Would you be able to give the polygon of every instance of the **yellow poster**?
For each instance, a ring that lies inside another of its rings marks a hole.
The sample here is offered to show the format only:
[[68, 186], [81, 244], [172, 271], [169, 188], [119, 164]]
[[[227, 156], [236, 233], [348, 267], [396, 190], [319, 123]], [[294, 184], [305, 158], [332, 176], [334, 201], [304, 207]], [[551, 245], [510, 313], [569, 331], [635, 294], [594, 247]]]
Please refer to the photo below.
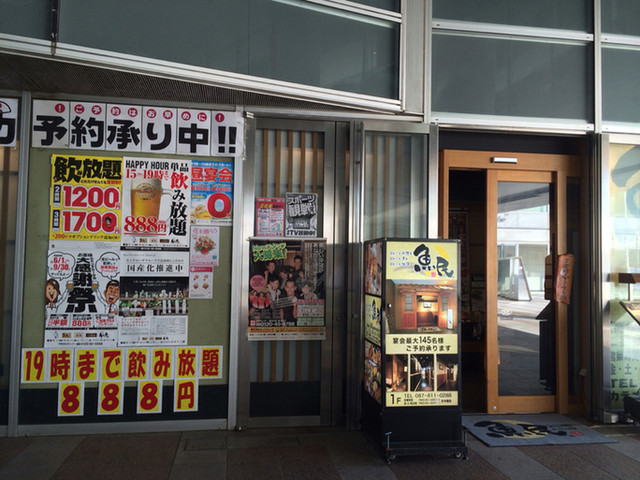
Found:
[[73, 378], [73, 369], [74, 365], [73, 360], [73, 350], [69, 349], [53, 349], [47, 350], [48, 354], [48, 382], [60, 382], [71, 381]]
[[122, 158], [67, 155], [53, 155], [52, 160], [49, 237], [51, 241], [60, 240], [89, 241], [120, 241], [121, 225]]
[[99, 377], [99, 371], [98, 367], [99, 357], [99, 350], [94, 348], [89, 349], [79, 348], [75, 350], [75, 363], [76, 381], [97, 381]]
[[119, 415], [123, 413], [123, 404], [124, 382], [120, 381], [115, 382], [100, 382], [99, 386], [98, 415]]
[[387, 243], [386, 268], [386, 280], [396, 279], [403, 280], [431, 280], [440, 282], [447, 281], [456, 281], [458, 277], [458, 267], [457, 260], [458, 242], [431, 242], [409, 241], [391, 241]]
[[162, 381], [139, 381], [137, 387], [137, 414], [148, 413], [162, 413]]
[[381, 298], [369, 295], [365, 295], [364, 318], [365, 316], [365, 338], [376, 345], [381, 346]]
[[200, 353], [199, 357], [200, 361], [200, 378], [222, 378], [222, 346], [217, 346], [215, 347], [199, 347]]
[[187, 379], [185, 380], [176, 380], [174, 390], [174, 412], [181, 412], [198, 411], [198, 381], [195, 379]]
[[192, 378], [196, 378], [197, 368], [197, 347], [186, 346], [188, 347], [178, 347], [176, 350], [176, 359], [177, 363], [176, 374], [176, 379]]
[[46, 381], [46, 358], [44, 349], [22, 349], [22, 370], [21, 379], [22, 383], [37, 382], [42, 382]]
[[127, 361], [126, 380], [142, 380], [148, 378], [149, 353], [147, 348], [127, 348]]
[[102, 349], [101, 352], [102, 356], [101, 361], [101, 380], [109, 381], [123, 380], [123, 371], [125, 358], [123, 356], [123, 351], [120, 349]]
[[58, 397], [58, 416], [82, 416], [84, 411], [84, 382], [59, 382]]
[[172, 379], [174, 374], [173, 367], [174, 357], [172, 348], [160, 347], [152, 349], [151, 366], [151, 378], [155, 380], [166, 379]]

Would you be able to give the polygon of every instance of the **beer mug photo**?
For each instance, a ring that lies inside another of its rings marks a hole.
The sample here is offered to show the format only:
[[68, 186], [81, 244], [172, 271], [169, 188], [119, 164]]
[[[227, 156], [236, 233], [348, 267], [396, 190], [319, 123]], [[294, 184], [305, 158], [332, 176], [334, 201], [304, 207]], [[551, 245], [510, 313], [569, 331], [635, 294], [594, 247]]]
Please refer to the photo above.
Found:
[[152, 217], [159, 218], [162, 195], [171, 195], [171, 190], [162, 188], [162, 179], [158, 178], [145, 179], [139, 176], [131, 180], [130, 190], [131, 214], [134, 218], [141, 217], [149, 218]]

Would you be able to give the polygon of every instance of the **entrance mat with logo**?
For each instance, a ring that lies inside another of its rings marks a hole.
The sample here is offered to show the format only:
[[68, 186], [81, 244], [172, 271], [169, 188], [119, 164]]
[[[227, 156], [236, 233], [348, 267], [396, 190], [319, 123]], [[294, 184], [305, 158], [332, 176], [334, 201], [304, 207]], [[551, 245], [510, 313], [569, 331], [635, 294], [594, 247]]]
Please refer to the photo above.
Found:
[[603, 443], [617, 443], [616, 441], [595, 431], [587, 426], [561, 415], [545, 414], [535, 415], [462, 415], [462, 425], [472, 434], [490, 447], [505, 446], [563, 445]]

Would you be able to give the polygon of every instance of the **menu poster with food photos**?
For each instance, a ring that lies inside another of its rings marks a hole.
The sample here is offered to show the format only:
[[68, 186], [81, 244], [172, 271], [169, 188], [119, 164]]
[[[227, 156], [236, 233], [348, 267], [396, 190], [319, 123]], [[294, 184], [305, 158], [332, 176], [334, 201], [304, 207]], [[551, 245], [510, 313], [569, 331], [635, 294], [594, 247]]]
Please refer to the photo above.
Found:
[[190, 266], [189, 277], [190, 275], [190, 298], [213, 298], [213, 275], [214, 267], [219, 265], [220, 227], [214, 226], [191, 226], [191, 235]]
[[203, 225], [231, 225], [233, 216], [233, 182], [234, 166], [233, 162], [213, 161], [199, 161], [193, 160], [191, 174], [191, 214], [192, 224]]
[[366, 339], [375, 344], [381, 347], [381, 311], [382, 313], [381, 305], [381, 298], [376, 296], [366, 295], [365, 293], [364, 315], [365, 323], [365, 330], [364, 334]]
[[364, 266], [365, 272], [365, 292], [372, 295], [376, 295], [380, 296], [382, 293], [382, 270], [383, 266], [382, 249], [382, 243], [378, 241], [379, 242], [368, 242], [365, 248], [365, 262]]
[[373, 344], [366, 340], [365, 341], [365, 369], [364, 382], [365, 390], [380, 404], [382, 400], [382, 364], [381, 347]]

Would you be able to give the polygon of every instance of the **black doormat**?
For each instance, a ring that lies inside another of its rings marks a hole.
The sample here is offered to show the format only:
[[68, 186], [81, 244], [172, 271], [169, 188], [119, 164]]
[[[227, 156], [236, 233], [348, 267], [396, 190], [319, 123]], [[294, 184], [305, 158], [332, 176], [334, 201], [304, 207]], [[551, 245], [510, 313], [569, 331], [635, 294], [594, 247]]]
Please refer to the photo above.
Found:
[[560, 445], [605, 443], [617, 443], [616, 441], [595, 431], [589, 427], [562, 415], [551, 414], [515, 415], [462, 415], [462, 425], [472, 434], [490, 447], [505, 446]]

